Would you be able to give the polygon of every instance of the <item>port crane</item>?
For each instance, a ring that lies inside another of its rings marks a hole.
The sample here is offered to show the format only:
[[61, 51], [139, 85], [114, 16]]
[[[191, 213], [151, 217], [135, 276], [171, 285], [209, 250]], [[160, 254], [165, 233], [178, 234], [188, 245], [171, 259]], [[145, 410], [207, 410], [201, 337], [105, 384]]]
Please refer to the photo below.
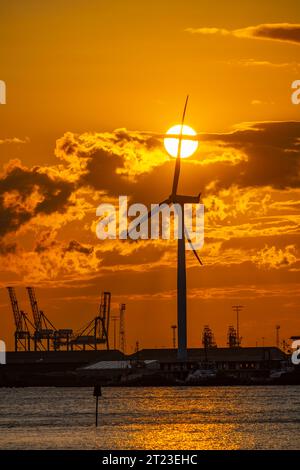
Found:
[[76, 333], [73, 336], [70, 342], [71, 348], [78, 347], [84, 350], [88, 347], [97, 350], [99, 345], [103, 344], [106, 345], [107, 350], [109, 350], [109, 337], [108, 337], [110, 317], [111, 293], [109, 292], [102, 292], [101, 297], [98, 315], [89, 322], [89, 323]]
[[[34, 323], [35, 328], [33, 337], [34, 341], [34, 350], [45, 350], [49, 351], [51, 346], [50, 345], [51, 341], [53, 341], [55, 328], [51, 321], [47, 318], [43, 311], [39, 309], [34, 289], [33, 287], [26, 287], [31, 306]], [[46, 346], [44, 343], [46, 339]]]
[[[73, 329], [59, 329], [57, 330], [53, 324], [45, 314], [42, 310], [39, 309], [38, 303], [36, 298], [35, 291], [33, 287], [26, 287], [31, 306], [34, 322], [35, 329], [34, 334], [34, 350], [45, 350], [50, 351], [53, 344], [53, 350], [59, 350], [62, 346], [66, 346], [67, 350], [69, 350], [69, 344]], [[46, 341], [46, 345], [44, 344]]]
[[31, 334], [30, 327], [34, 328], [34, 326], [24, 311], [19, 309], [18, 301], [16, 295], [14, 287], [7, 287], [9, 295], [13, 313], [15, 326], [15, 331], [14, 335], [15, 339], [15, 351], [18, 351], [22, 350], [26, 351], [30, 351], [31, 338]]

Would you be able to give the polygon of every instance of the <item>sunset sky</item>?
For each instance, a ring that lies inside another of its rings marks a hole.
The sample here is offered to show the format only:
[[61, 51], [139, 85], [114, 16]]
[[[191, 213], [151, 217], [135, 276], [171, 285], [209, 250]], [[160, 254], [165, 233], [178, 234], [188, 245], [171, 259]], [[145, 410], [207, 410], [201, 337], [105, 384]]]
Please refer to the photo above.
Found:
[[212, 328], [218, 345], [225, 346], [228, 325], [236, 323], [231, 305], [244, 304], [240, 329], [244, 345], [275, 344], [275, 324], [280, 324], [282, 339], [300, 333], [300, 263], [299, 259], [300, 189], [300, 107], [291, 103], [292, 82], [300, 77], [300, 6], [298, 0], [223, 1], [109, 0], [72, 1], [2, 0], [0, 8], [0, 77], [7, 85], [7, 104], [0, 106], [0, 148], [1, 168], [0, 191], [0, 307], [0, 335], [12, 349], [14, 324], [5, 286], [15, 285], [22, 309], [29, 311], [25, 285], [35, 285], [40, 306], [58, 328], [69, 327], [77, 329], [96, 314], [101, 290], [112, 291], [113, 313], [117, 314], [119, 302], [126, 302], [126, 333], [127, 351], [132, 353], [137, 339], [142, 347], [172, 347], [171, 325], [176, 321], [176, 243], [163, 241], [133, 243], [113, 240], [101, 241], [96, 238], [96, 208], [100, 203], [116, 201], [119, 195], [128, 195], [132, 201], [151, 205], [170, 195], [175, 162], [164, 150], [162, 136], [172, 125], [179, 123], [186, 94], [191, 95], [185, 122], [197, 131], [199, 138], [198, 150], [193, 156], [182, 161], [179, 192], [194, 195], [201, 191], [205, 210], [205, 244], [200, 253], [205, 266], [200, 267], [191, 252], [187, 252], [188, 318], [188, 340], [191, 347], [200, 346], [202, 328], [206, 323]]

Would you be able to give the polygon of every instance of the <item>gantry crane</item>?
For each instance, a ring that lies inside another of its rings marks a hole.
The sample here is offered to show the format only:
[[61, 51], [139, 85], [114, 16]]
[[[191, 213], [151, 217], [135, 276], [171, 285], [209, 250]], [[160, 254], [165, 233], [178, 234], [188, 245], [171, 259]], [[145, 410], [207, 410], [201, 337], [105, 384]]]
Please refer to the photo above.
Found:
[[[35, 329], [34, 336], [34, 342], [35, 350], [40, 349], [46, 350], [44, 349], [50, 350], [52, 344], [54, 350], [58, 350], [65, 346], [68, 351], [69, 349], [70, 339], [73, 333], [73, 329], [56, 329], [52, 322], [48, 319], [44, 312], [39, 309], [36, 297], [34, 287], [26, 287], [27, 290], [31, 306], [33, 316], [34, 320]], [[43, 340], [46, 340], [46, 348], [43, 342]]]
[[[34, 350], [45, 350], [50, 351], [51, 347], [50, 343], [54, 340], [54, 333], [56, 329], [50, 320], [46, 316], [43, 311], [39, 309], [34, 289], [33, 287], [26, 287], [31, 306], [34, 322], [34, 328], [35, 326], [34, 335]], [[45, 347], [44, 340], [46, 340], [46, 345]]]
[[14, 335], [15, 339], [15, 351], [23, 350], [26, 351], [30, 351], [30, 345], [31, 337], [30, 327], [34, 328], [34, 326], [24, 311], [19, 309], [19, 307], [14, 287], [7, 287], [7, 291], [8, 290], [14, 317], [15, 327], [15, 331]]
[[100, 304], [99, 309], [99, 314], [84, 327], [75, 334], [70, 342], [71, 348], [76, 347], [82, 348], [84, 350], [88, 347], [97, 350], [99, 344], [105, 344], [108, 351], [109, 349], [109, 341], [108, 337], [110, 316], [111, 292], [102, 292]]

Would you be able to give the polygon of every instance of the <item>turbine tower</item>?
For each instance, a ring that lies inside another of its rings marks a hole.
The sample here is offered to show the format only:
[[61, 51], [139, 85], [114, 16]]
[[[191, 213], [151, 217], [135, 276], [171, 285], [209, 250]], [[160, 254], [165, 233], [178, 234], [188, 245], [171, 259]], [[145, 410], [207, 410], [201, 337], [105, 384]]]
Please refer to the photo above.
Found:
[[[168, 138], [174, 138], [178, 140], [178, 145], [172, 189], [171, 195], [154, 209], [148, 212], [148, 214], [140, 219], [137, 225], [141, 226], [146, 221], [150, 219], [159, 209], [163, 204], [180, 206], [181, 210], [178, 218], [180, 225], [178, 229], [177, 258], [177, 323], [178, 345], [177, 356], [178, 360], [183, 361], [187, 360], [187, 327], [186, 316], [187, 304], [186, 281], [186, 263], [185, 248], [186, 238], [192, 250], [198, 261], [202, 265], [201, 260], [192, 243], [188, 235], [184, 220], [184, 204], [195, 204], [200, 202], [200, 193], [196, 196], [179, 195], [177, 192], [179, 180], [181, 161], [181, 154], [182, 140], [187, 140], [192, 138], [183, 134], [183, 130], [185, 117], [189, 96], [187, 96], [184, 106], [179, 135], [167, 135]], [[128, 233], [135, 229], [135, 225]]]

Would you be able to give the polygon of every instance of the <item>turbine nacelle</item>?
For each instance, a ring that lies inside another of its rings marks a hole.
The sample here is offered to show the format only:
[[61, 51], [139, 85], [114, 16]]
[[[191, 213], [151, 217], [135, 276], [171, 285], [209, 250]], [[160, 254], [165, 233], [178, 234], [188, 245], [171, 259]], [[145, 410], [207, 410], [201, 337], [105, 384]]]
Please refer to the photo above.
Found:
[[201, 193], [200, 193], [196, 196], [181, 195], [175, 194], [173, 195], [171, 194], [166, 202], [175, 204], [176, 203], [181, 205], [188, 204], [195, 204], [200, 202]]

